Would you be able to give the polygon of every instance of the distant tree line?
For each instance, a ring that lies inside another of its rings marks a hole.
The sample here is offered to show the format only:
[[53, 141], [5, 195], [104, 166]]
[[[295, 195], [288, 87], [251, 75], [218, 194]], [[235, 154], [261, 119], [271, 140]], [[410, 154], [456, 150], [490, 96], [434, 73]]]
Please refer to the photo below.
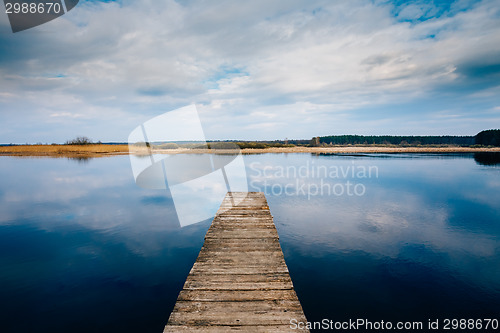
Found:
[[237, 145], [241, 148], [258, 148], [281, 147], [306, 146], [315, 147], [327, 145], [387, 145], [410, 146], [442, 145], [463, 146], [471, 146], [475, 145], [486, 146], [500, 146], [500, 130], [486, 130], [479, 133], [475, 136], [393, 136], [387, 135], [375, 136], [353, 135], [338, 135], [315, 137], [309, 140], [295, 139], [291, 139], [268, 141], [238, 141], [234, 140], [228, 141]]
[[[310, 140], [295, 140], [291, 139], [268, 141], [239, 141], [235, 140], [213, 141], [206, 143], [183, 142], [173, 143], [152, 143], [155, 148], [166, 149], [189, 148], [206, 148], [208, 143], [209, 148], [224, 149], [233, 149], [237, 144], [241, 149], [250, 148], [289, 147], [300, 146], [306, 146], [341, 145], [393, 145], [408, 146], [431, 145], [444, 145], [467, 146], [479, 145], [482, 146], [500, 146], [500, 129], [483, 130], [474, 136], [393, 136], [387, 135], [375, 136], [353, 135], [334, 135], [330, 136], [314, 137]], [[101, 142], [94, 143], [92, 140], [84, 136], [79, 136], [74, 139], [66, 141], [66, 145], [78, 145], [101, 144]], [[149, 145], [149, 143], [142, 143], [142, 145]]]
[[[209, 147], [215, 149], [234, 149], [236, 145], [241, 149], [261, 149], [277, 147], [277, 148], [290, 147], [294, 147], [296, 144], [291, 144], [284, 141], [277, 140], [273, 141], [216, 141], [208, 142]], [[303, 140], [304, 142], [308, 142], [307, 140]]]
[[319, 144], [347, 145], [350, 144], [355, 145], [360, 144], [377, 144], [382, 145], [386, 144], [397, 145], [450, 145], [469, 146], [475, 144], [475, 137], [471, 136], [390, 136], [386, 135], [380, 136], [346, 135], [339, 135], [337, 136], [329, 136], [319, 137]]
[[475, 136], [475, 144], [479, 145], [488, 146], [500, 146], [500, 129], [492, 129], [490, 130], [486, 130], [482, 131]]

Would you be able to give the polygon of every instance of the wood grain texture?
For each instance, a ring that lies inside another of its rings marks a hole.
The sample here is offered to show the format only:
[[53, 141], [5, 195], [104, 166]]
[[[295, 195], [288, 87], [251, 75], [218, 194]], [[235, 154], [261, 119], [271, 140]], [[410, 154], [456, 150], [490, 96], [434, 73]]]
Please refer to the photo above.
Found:
[[260, 192], [230, 192], [226, 196], [205, 237], [205, 242], [195, 263], [192, 268], [166, 325], [164, 332], [186, 332], [190, 331], [211, 332], [245, 331], [250, 332], [291, 332], [290, 319], [306, 322], [303, 311], [292, 284], [279, 242], [279, 238], [264, 194]]

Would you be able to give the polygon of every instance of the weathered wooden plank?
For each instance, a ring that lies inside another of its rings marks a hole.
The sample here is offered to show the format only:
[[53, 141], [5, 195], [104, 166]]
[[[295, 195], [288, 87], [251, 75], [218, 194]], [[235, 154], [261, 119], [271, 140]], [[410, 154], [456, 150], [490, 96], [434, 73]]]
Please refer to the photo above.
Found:
[[206, 251], [212, 251], [222, 253], [232, 253], [237, 254], [241, 252], [258, 252], [262, 253], [275, 252], [276, 250], [280, 250], [280, 248], [274, 244], [270, 243], [261, 245], [245, 242], [236, 242], [231, 244], [225, 243], [227, 244], [219, 244], [215, 243], [209, 244], [205, 244], [202, 249]]
[[301, 310], [300, 304], [292, 300], [268, 300], [264, 301], [230, 302], [232, 301], [224, 302], [187, 301], [177, 301], [177, 312], [203, 312], [215, 314], [224, 313], [228, 314], [241, 312], [256, 313], [261, 313], [265, 312], [270, 313], [293, 312]]
[[269, 211], [265, 210], [260, 210], [248, 209], [250, 210], [239, 209], [237, 210], [229, 209], [219, 214], [219, 216], [223, 217], [232, 216], [237, 218], [238, 217], [263, 217], [270, 216], [270, 215]]
[[264, 250], [264, 251], [257, 248], [252, 252], [244, 251], [221, 251], [211, 247], [210, 252], [206, 251], [200, 252], [198, 259], [212, 258], [215, 259], [241, 258], [242, 260], [258, 258], [271, 258], [274, 260], [284, 260], [282, 254], [275, 251], [275, 249]]
[[266, 221], [273, 221], [272, 215], [261, 215], [263, 214], [256, 216], [243, 216], [239, 217], [236, 221], [232, 216], [233, 215], [217, 215], [214, 219], [214, 221], [229, 221], [232, 223], [238, 223], [236, 222], [244, 223], [263, 220]]
[[302, 322], [306, 320], [294, 290], [278, 239], [279, 239], [264, 193], [249, 192], [239, 193], [232, 192], [227, 194], [205, 237], [205, 242], [180, 294], [164, 332], [182, 332], [189, 331], [212, 332], [240, 331], [257, 332], [290, 332], [290, 321], [294, 319]]
[[294, 290], [289, 289], [283, 290], [242, 290], [238, 291], [232, 290], [191, 290], [185, 289], [180, 292], [178, 300], [205, 301], [223, 302], [228, 301], [243, 301], [241, 302], [256, 300], [273, 300], [277, 299], [284, 300], [288, 299], [291, 300], [296, 300], [297, 298]]
[[274, 228], [274, 224], [272, 220], [263, 219], [259, 219], [249, 218], [248, 221], [237, 221], [219, 220], [212, 223], [213, 228], [222, 228], [231, 229], [236, 227], [239, 228], [244, 228], [259, 229], [263, 227]]
[[289, 277], [285, 278], [265, 279], [261, 279], [256, 275], [250, 275], [225, 274], [221, 275], [209, 275], [211, 276], [194, 275], [185, 282], [184, 290], [270, 290], [293, 289], [293, 284]]
[[272, 252], [276, 251], [276, 247], [272, 245], [268, 245], [264, 244], [263, 246], [259, 246], [246, 243], [244, 244], [235, 244], [235, 249], [233, 250], [230, 246], [226, 245], [219, 245], [215, 244], [211, 245], [207, 245], [203, 247], [206, 251], [211, 251], [223, 253], [248, 252], [246, 253], [255, 252]]
[[264, 244], [259, 247], [258, 245], [252, 244], [245, 242], [238, 244], [234, 244], [234, 250], [232, 250], [231, 244], [209, 244], [204, 246], [203, 249], [206, 251], [211, 251], [225, 253], [237, 253], [253, 251], [264, 252], [275, 252], [279, 248], [271, 244]]
[[183, 289], [190, 290], [281, 290], [292, 289], [293, 285], [291, 281], [287, 282], [248, 282], [244, 283], [236, 282], [231, 282], [215, 283], [207, 284], [199, 282], [187, 281]]
[[284, 265], [279, 265], [264, 267], [261, 265], [246, 266], [243, 264], [237, 266], [227, 265], [222, 266], [214, 267], [213, 263], [195, 263], [190, 273], [201, 274], [257, 274], [280, 273], [288, 273], [288, 268]]
[[242, 275], [232, 274], [212, 274], [205, 278], [205, 275], [189, 275], [187, 281], [199, 281], [208, 283], [221, 282], [235, 282], [233, 281], [242, 282], [276, 282], [291, 281], [289, 275], [285, 273], [280, 273], [278, 274], [256, 274], [252, 275], [246, 274]]
[[258, 225], [274, 225], [272, 216], [242, 216], [238, 218], [238, 220], [227, 218], [230, 216], [219, 216], [221, 217], [217, 219], [212, 222], [212, 225], [217, 225], [222, 223], [225, 225], [233, 225], [237, 224], [242, 225], [247, 225], [249, 226], [257, 224]]
[[276, 247], [280, 249], [279, 244], [275, 239], [255, 239], [257, 238], [251, 239], [228, 239], [230, 238], [222, 239], [210, 238], [205, 240], [204, 247], [220, 245], [223, 246], [233, 247], [239, 245], [239, 244], [247, 246]]
[[[260, 256], [252, 257], [251, 255], [245, 254], [245, 257], [231, 256], [215, 258], [208, 256], [198, 258], [197, 263], [199, 264], [212, 265], [216, 265], [222, 268], [227, 268], [228, 266], [241, 267], [254, 267], [261, 266], [265, 265], [269, 267], [280, 267], [287, 266], [283, 263], [281, 263], [276, 260], [277, 258], [273, 256]], [[198, 264], [197, 268], [202, 268], [202, 266]]]
[[207, 249], [226, 248], [234, 248], [235, 251], [242, 251], [237, 248], [240, 247], [259, 247], [263, 249], [273, 248], [281, 249], [277, 243], [277, 239], [273, 237], [269, 238], [237, 239], [223, 238], [217, 239], [212, 237], [205, 239], [205, 243], [203, 248]]
[[[263, 326], [265, 325], [243, 326], [238, 325], [228, 326], [209, 326], [175, 325], [170, 326], [166, 327], [165, 332], [189, 332], [194, 331], [202, 333], [217, 333], [236, 332], [234, 331], [240, 332], [271, 333], [286, 332], [290, 332], [290, 325], [271, 325]], [[306, 330], [294, 329], [293, 332], [309, 332]]]
[[[173, 325], [192, 325], [196, 326], [201, 325], [216, 325], [220, 326], [237, 325], [247, 326], [254, 325], [290, 325], [290, 320], [304, 315], [300, 311], [286, 311], [280, 310], [258, 311], [244, 311], [228, 313], [224, 311], [218, 311], [214, 312], [210, 311], [197, 311], [187, 312], [177, 310], [172, 313], [168, 321]], [[210, 302], [210, 304], [223, 304], [225, 303], [214, 302]], [[248, 302], [239, 302], [244, 304]]]
[[224, 229], [216, 231], [212, 229], [207, 232], [205, 238], [215, 238], [219, 239], [224, 238], [236, 239], [263, 238], [278, 238], [278, 233], [274, 230], [254, 230], [250, 229], [242, 230], [226, 230]]
[[[250, 209], [253, 210], [266, 210], [269, 208], [266, 203], [265, 200], [257, 200], [250, 202], [246, 201], [237, 204], [237, 209], [240, 210]], [[223, 203], [220, 207], [221, 210], [234, 208], [234, 206], [230, 203]]]

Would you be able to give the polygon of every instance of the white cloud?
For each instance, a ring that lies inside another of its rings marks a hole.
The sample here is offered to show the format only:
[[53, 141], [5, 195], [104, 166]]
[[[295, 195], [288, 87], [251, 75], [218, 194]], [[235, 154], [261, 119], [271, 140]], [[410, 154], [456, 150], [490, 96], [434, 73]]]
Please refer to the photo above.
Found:
[[[0, 118], [15, 125], [19, 120], [12, 114], [27, 106], [24, 97], [38, 102], [29, 105], [31, 112], [49, 115], [73, 112], [92, 122], [106, 122], [109, 129], [112, 116], [122, 117], [111, 130], [100, 132], [99, 126], [89, 135], [108, 140], [124, 140], [136, 122], [186, 104], [199, 103], [207, 118], [218, 119], [224, 123], [209, 122], [207, 131], [220, 138], [230, 138], [237, 132], [241, 138], [308, 137], [318, 134], [318, 125], [338, 123], [336, 117], [339, 110], [346, 110], [345, 127], [353, 130], [364, 128], [366, 134], [393, 129], [401, 119], [409, 116], [418, 122], [423, 115], [403, 111], [388, 122], [383, 113], [374, 116], [382, 127], [370, 128], [377, 121], [368, 118], [363, 125], [356, 114], [361, 110], [400, 103], [417, 103], [437, 89], [445, 89], [444, 95], [464, 88], [465, 96], [493, 88], [473, 86], [463, 69], [465, 63], [475, 68], [476, 61], [499, 54], [500, 30], [495, 1], [484, 1], [468, 10], [417, 23], [401, 22], [392, 14], [393, 5], [359, 1], [346, 2], [302, 1], [273, 2], [255, 1], [246, 3], [220, 2], [216, 5], [197, 1], [184, 5], [171, 1], [144, 1], [126, 1], [122, 4], [82, 2], [67, 15], [32, 30], [3, 37], [9, 47], [8, 57], [0, 62], [1, 77]], [[416, 18], [433, 11], [428, 4], [405, 6], [398, 15]], [[311, 122], [303, 121], [303, 108], [296, 106], [306, 104], [322, 109]], [[267, 113], [261, 118], [262, 124], [250, 116], [265, 109]], [[280, 115], [280, 122], [268, 122], [271, 114]], [[0, 141], [17, 141], [8, 136], [0, 133]], [[22, 131], [24, 125], [19, 125], [20, 135], [39, 142]], [[117, 110], [108, 114], [92, 110]], [[417, 125], [410, 134], [426, 127]], [[274, 128], [269, 133], [258, 128]], [[53, 104], [58, 101], [66, 106]]]

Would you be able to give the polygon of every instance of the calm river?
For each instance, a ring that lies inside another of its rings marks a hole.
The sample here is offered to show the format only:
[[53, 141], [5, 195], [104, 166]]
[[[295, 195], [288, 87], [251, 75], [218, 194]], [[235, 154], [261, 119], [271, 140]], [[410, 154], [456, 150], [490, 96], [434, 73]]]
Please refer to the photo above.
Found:
[[[309, 321], [334, 320], [406, 321], [427, 323], [439, 319], [441, 329], [445, 319], [500, 319], [500, 165], [495, 155], [390, 154], [328, 155], [293, 154], [244, 155], [249, 191], [265, 191], [295, 288]], [[0, 157], [0, 322], [2, 332], [51, 332], [161, 333], [186, 277], [200, 250], [211, 219], [180, 228], [172, 198], [164, 191], [142, 189], [135, 184], [128, 155], [86, 160]]]

